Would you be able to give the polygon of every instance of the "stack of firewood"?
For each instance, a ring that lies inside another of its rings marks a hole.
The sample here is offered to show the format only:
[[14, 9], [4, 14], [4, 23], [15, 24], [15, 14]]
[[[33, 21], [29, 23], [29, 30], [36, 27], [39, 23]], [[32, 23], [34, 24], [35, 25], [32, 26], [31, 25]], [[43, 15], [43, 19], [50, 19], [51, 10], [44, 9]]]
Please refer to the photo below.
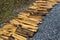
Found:
[[57, 4], [57, 1], [53, 0], [38, 0], [36, 1], [28, 8], [29, 9], [25, 11], [18, 14], [18, 15], [19, 16], [14, 19], [10, 20], [10, 24], [9, 22], [8, 24], [4, 25], [4, 27], [0, 29], [0, 40], [5, 40], [3, 39], [8, 40], [13, 40], [11, 39], [18, 40], [28, 40], [26, 39], [30, 38], [30, 40], [32, 40], [32, 38], [34, 35], [38, 30], [38, 25], [42, 23], [43, 21], [43, 16], [47, 14], [50, 9], [53, 8], [54, 5]]

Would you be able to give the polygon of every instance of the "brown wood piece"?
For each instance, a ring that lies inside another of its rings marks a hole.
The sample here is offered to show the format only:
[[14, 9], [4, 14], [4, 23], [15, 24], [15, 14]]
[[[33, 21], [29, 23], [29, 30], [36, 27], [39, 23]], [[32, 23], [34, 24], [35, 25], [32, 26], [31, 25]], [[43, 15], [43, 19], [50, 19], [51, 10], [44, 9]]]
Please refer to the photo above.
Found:
[[12, 20], [10, 23], [15, 25], [19, 25], [17, 26], [22, 25], [22, 28], [24, 28], [31, 31], [36, 32], [38, 28], [38, 27], [33, 26], [29, 25], [23, 23], [18, 21], [19, 20], [14, 19], [16, 20]]

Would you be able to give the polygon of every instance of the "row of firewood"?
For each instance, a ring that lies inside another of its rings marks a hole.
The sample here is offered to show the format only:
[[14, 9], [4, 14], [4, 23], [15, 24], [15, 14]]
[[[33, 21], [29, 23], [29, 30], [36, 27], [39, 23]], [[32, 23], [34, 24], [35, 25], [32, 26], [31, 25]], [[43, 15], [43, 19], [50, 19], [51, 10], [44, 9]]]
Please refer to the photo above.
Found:
[[43, 16], [47, 14], [50, 9], [53, 8], [54, 5], [57, 4], [57, 1], [53, 0], [38, 0], [34, 2], [28, 9], [28, 10], [25, 11], [18, 14], [18, 15], [19, 16], [14, 19], [10, 20], [10, 23], [7, 24], [2, 27], [4, 28], [0, 28], [0, 40], [27, 40], [27, 38], [31, 38], [29, 39], [32, 40], [32, 38], [34, 35], [38, 30], [38, 25], [42, 23], [43, 21]]

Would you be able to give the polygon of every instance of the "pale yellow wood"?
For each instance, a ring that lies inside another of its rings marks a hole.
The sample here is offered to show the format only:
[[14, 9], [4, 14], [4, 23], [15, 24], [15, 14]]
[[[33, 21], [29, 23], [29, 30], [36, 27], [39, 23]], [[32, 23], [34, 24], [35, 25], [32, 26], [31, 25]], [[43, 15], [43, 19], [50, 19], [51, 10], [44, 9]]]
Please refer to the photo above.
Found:
[[6, 36], [10, 36], [10, 34], [7, 29], [2, 28], [1, 30], [0, 28], [0, 36], [2, 34]]
[[31, 6], [28, 8], [31, 8], [36, 9], [40, 7], [35, 6]]
[[[50, 8], [52, 8], [52, 5], [49, 5], [48, 7], [48, 3], [33, 3], [33, 5], [39, 7], [39, 8], [42, 7], [43, 9], [43, 7], [47, 9]], [[44, 5], [43, 6], [43, 4], [44, 4]]]
[[1, 34], [5, 33], [3, 32], [3, 28], [0, 28], [0, 34]]
[[31, 12], [37, 12], [37, 10], [36, 9], [30, 10], [32, 9], [29, 9], [25, 11], [33, 13]]
[[31, 20], [37, 21], [39, 24], [39, 22], [42, 23], [43, 17], [41, 16], [29, 16], [28, 18]]
[[[37, 2], [32, 4], [40, 6], [41, 8], [41, 4], [45, 4], [49, 6], [46, 7], [51, 8], [52, 8], [53, 4], [54, 5], [58, 3], [54, 0], [50, 0], [46, 1], [38, 0], [39, 1], [35, 1]], [[40, 5], [38, 5], [38, 4], [39, 4]]]
[[24, 12], [19, 13], [18, 15], [29, 16], [31, 14]]
[[38, 27], [33, 26], [21, 23], [20, 21], [19, 23], [17, 19], [15, 19], [9, 22], [12, 24], [17, 25], [22, 25], [22, 28], [28, 29], [29, 30], [35, 32], [37, 31]]
[[17, 19], [13, 19], [9, 21], [11, 22], [10, 23], [15, 25], [19, 25], [21, 24], [17, 21], [15, 20]]
[[38, 23], [42, 22], [42, 16], [28, 16], [18, 15], [18, 18], [26, 19], [34, 21]]
[[22, 28], [24, 28], [34, 32], [37, 32], [38, 28], [38, 27], [31, 26], [29, 25], [21, 24], [22, 26]]
[[[40, 5], [33, 5], [35, 6], [31, 6], [30, 5], [29, 10], [26, 10], [32, 12], [37, 12], [37, 10], [48, 10], [45, 8], [41, 8]], [[32, 9], [33, 9], [33, 10], [32, 11]]]
[[3, 38], [4, 38], [8, 40], [8, 37], [5, 36], [1, 36], [3, 40]]
[[15, 34], [11, 35], [17, 39], [22, 40], [26, 40], [28, 39], [24, 37], [16, 34], [14, 33]]
[[7, 30], [7, 31], [11, 31], [10, 35], [11, 34], [15, 32], [17, 27], [16, 27], [11, 24], [6, 24], [6, 26], [5, 24], [3, 28]]
[[18, 18], [21, 18], [24, 19], [28, 17], [25, 15], [18, 15]]
[[48, 3], [33, 3], [33, 7], [35, 5], [36, 6], [40, 6], [45, 5], [48, 6], [46, 4]]
[[55, 1], [51, 1], [51, 0], [47, 2], [48, 4], [52, 6], [58, 3]]
[[34, 26], [38, 26], [36, 22], [34, 21], [29, 20], [25, 19], [20, 20], [22, 19], [15, 19], [23, 23], [28, 24]]
[[34, 2], [38, 2], [41, 3], [39, 2], [46, 3], [46, 1], [38, 0]]

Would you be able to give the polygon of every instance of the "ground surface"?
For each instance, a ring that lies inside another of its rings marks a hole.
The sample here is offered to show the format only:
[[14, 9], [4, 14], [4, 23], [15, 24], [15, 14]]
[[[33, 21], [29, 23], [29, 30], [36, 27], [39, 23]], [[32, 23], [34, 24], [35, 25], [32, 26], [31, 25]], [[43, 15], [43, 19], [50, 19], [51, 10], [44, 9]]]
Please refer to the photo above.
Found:
[[44, 20], [43, 25], [42, 23], [39, 27], [39, 30], [33, 38], [33, 40], [60, 40], [60, 3], [54, 7], [49, 13], [50, 14], [47, 14], [44, 18]]
[[[32, 2], [36, 0], [0, 0], [0, 24], [6, 23], [7, 21], [9, 21], [12, 17], [16, 16], [17, 13], [16, 12], [23, 11], [24, 10], [24, 8], [26, 9], [28, 7], [28, 5], [30, 5]], [[26, 8], [25, 8], [26, 7]]]

